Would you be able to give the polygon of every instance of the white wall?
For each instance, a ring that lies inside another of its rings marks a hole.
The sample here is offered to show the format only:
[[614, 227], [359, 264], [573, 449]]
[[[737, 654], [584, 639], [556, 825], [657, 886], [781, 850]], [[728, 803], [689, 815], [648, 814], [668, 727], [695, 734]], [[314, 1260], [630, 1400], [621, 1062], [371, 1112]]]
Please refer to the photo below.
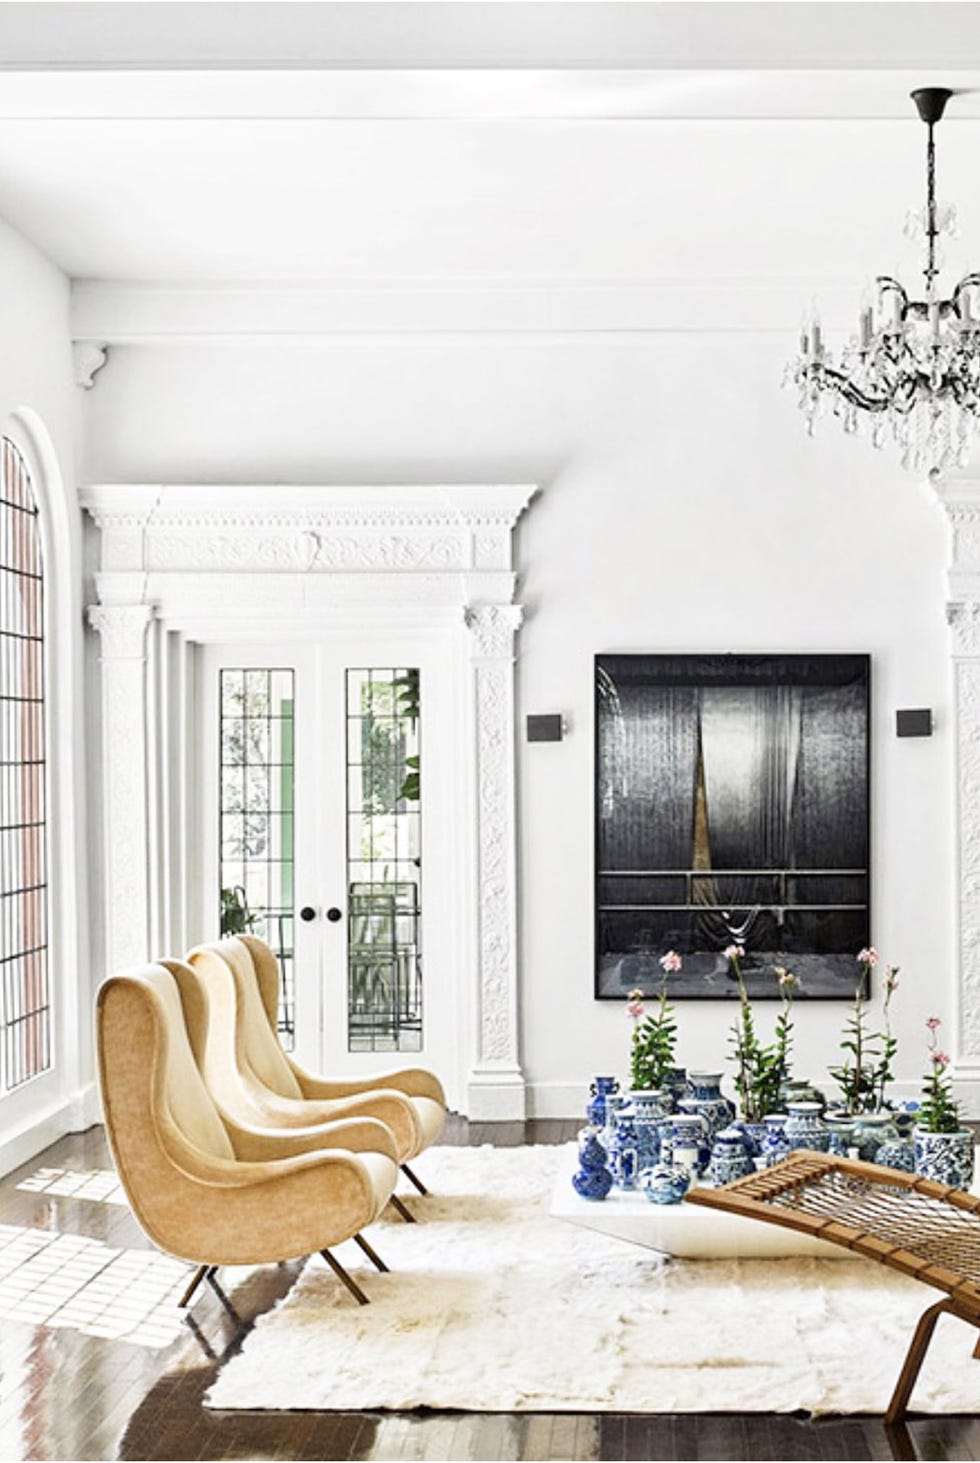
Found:
[[[900, 1077], [914, 1084], [921, 1064], [926, 1015], [953, 1016], [952, 774], [947, 633], [944, 620], [945, 519], [924, 488], [901, 473], [896, 457], [844, 438], [833, 422], [809, 442], [790, 394], [778, 389], [787, 338], [747, 333], [380, 335], [117, 347], [85, 403], [89, 481], [239, 482], [538, 481], [543, 487], [519, 533], [526, 622], [519, 674], [520, 726], [526, 712], [563, 711], [572, 727], [563, 745], [521, 745], [520, 874], [524, 1058], [538, 1112], [576, 1112], [591, 1073], [625, 1068], [629, 1026], [621, 1005], [592, 1000], [592, 655], [599, 650], [859, 650], [874, 657], [874, 942], [904, 972], [896, 1006]], [[826, 1003], [798, 1007], [798, 1070], [818, 1081], [834, 1052], [844, 1007]], [[721, 1060], [731, 1008], [694, 1002], [681, 1010], [681, 1057], [692, 1066]], [[933, 706], [937, 732], [930, 741], [895, 740], [895, 707]]]
[[6, 1171], [70, 1128], [84, 1126], [96, 1118], [91, 1102], [91, 996], [84, 901], [85, 832], [74, 790], [84, 788], [84, 736], [81, 716], [81, 529], [75, 494], [76, 389], [72, 377], [69, 319], [69, 286], [65, 275], [21, 235], [0, 220], [0, 318], [3, 322], [3, 348], [0, 352], [0, 428], [13, 436], [29, 461], [44, 516], [46, 585], [48, 703], [51, 759], [48, 770], [49, 824], [48, 865], [49, 968], [55, 995], [56, 1068], [50, 1076], [39, 1078], [0, 1102], [0, 1172]]

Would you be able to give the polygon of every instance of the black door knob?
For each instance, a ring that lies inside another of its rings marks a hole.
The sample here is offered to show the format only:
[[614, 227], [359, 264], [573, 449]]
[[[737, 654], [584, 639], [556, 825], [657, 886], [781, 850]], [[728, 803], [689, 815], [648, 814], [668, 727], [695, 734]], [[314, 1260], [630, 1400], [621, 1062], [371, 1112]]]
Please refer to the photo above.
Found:
[[326, 918], [331, 922], [336, 922], [342, 919], [342, 911], [336, 907], [331, 907], [326, 912]]
[[300, 918], [305, 922], [313, 921], [316, 917], [316, 910], [310, 906], [304, 906], [300, 911]]

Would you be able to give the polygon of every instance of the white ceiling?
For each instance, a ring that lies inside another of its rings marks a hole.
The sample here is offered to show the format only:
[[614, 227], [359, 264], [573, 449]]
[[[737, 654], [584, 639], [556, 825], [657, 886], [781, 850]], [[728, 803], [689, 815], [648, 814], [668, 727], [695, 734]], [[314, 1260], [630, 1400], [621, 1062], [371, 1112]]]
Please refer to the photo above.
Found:
[[959, 91], [939, 132], [939, 191], [959, 204], [963, 241], [951, 247], [951, 262], [980, 266], [980, 198], [973, 187], [980, 139], [980, 5], [931, 3], [534, 4], [145, 4], [0, 4], [0, 211], [74, 277], [137, 282], [606, 281], [704, 277], [828, 281], [908, 264], [901, 226], [905, 209], [922, 201], [925, 132], [907, 97], [913, 84], [947, 84]]

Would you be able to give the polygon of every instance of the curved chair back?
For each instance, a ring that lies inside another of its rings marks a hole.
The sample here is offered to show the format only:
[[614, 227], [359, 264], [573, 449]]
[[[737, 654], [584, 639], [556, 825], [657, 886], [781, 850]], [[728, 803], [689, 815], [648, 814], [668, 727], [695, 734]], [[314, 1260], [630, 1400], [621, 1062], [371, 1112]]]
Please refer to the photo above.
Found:
[[149, 965], [108, 977], [99, 990], [97, 1005], [97, 1037], [100, 1083], [107, 1135], [123, 1188], [142, 1227], [160, 1247], [188, 1258], [188, 1251], [178, 1240], [184, 1221], [174, 1183], [175, 1167], [192, 1176], [214, 1169], [215, 1161], [235, 1160], [231, 1141], [196, 1066], [186, 1031], [179, 996], [171, 974], [160, 965]]

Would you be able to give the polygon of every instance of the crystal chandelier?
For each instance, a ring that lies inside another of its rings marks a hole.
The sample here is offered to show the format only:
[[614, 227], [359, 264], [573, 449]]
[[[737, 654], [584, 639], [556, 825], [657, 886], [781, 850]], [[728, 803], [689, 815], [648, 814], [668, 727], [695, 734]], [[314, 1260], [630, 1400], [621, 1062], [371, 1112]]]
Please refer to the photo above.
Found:
[[923, 88], [911, 94], [928, 129], [926, 209], [910, 217], [905, 231], [921, 231], [925, 239], [924, 289], [922, 298], [913, 299], [898, 280], [886, 274], [876, 278], [876, 298], [861, 310], [858, 329], [836, 362], [825, 350], [819, 320], [815, 318], [801, 331], [800, 353], [787, 369], [787, 377], [798, 387], [800, 403], [811, 435], [817, 418], [829, 404], [847, 432], [855, 432], [868, 421], [873, 445], [881, 447], [889, 434], [900, 446], [903, 467], [932, 474], [967, 461], [970, 435], [980, 419], [980, 322], [973, 313], [974, 292], [980, 285], [980, 272], [965, 275], [946, 298], [938, 287], [937, 237], [955, 226], [954, 210], [936, 202], [934, 130], [953, 92], [943, 88]]

